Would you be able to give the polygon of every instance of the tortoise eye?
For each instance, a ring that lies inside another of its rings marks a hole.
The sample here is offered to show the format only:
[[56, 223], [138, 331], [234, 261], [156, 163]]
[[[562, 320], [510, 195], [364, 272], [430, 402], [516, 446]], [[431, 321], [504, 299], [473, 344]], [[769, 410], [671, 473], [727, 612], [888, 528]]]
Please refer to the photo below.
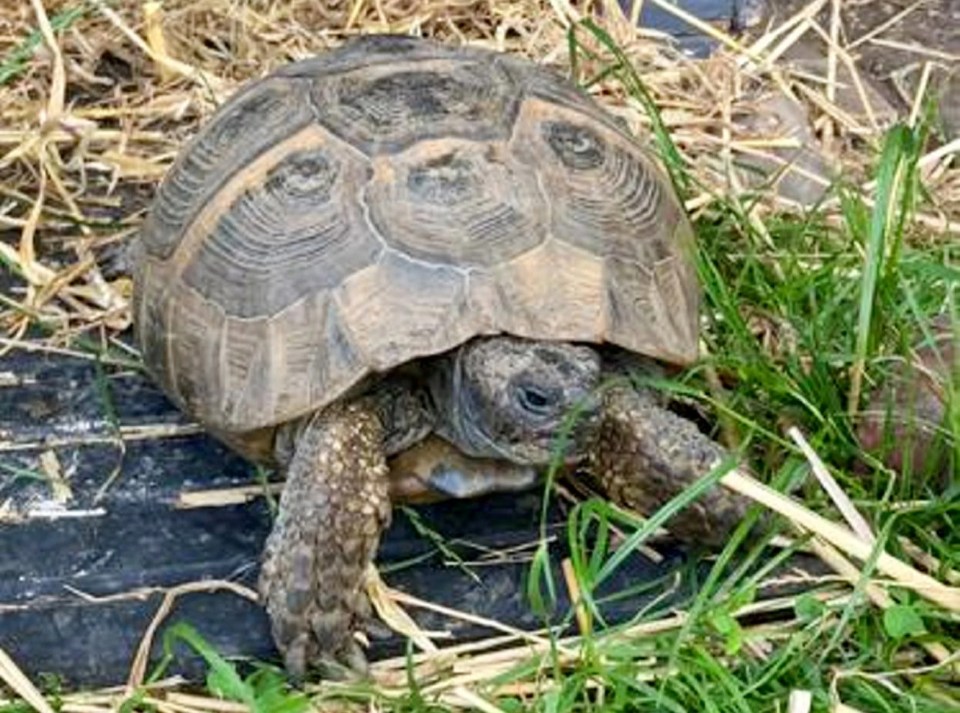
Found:
[[528, 413], [539, 416], [549, 415], [556, 403], [556, 395], [546, 390], [541, 389], [535, 386], [525, 385], [519, 386], [516, 390], [516, 399], [521, 408]]

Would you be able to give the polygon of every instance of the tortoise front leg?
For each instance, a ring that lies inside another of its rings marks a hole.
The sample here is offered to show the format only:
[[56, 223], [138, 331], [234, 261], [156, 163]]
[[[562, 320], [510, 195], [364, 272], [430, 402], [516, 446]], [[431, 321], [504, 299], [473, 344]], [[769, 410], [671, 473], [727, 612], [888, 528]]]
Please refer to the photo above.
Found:
[[293, 454], [286, 466], [286, 483], [281, 496], [278, 515], [267, 541], [259, 583], [260, 593], [270, 619], [274, 641], [283, 655], [288, 672], [301, 677], [312, 662], [328, 668], [343, 666], [361, 673], [366, 670], [366, 658], [353, 636], [370, 612], [363, 584], [366, 568], [375, 556], [381, 533], [390, 519], [387, 467], [383, 447], [383, 428], [370, 401], [360, 400], [345, 404], [337, 404], [310, 418], [296, 433]]
[[[589, 468], [613, 502], [644, 515], [650, 515], [710, 470], [729, 453], [697, 429], [696, 425], [659, 406], [651, 394], [628, 386], [615, 386], [604, 394], [597, 445], [589, 456]], [[717, 484], [673, 517], [667, 527], [681, 540], [722, 546], [744, 516], [752, 501]]]

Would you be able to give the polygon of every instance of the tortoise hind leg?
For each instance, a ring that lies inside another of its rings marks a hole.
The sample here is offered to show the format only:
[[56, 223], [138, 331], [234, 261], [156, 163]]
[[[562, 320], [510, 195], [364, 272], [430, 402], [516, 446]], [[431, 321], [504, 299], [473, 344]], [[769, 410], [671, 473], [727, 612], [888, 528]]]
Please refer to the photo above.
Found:
[[362, 674], [367, 662], [353, 635], [367, 618], [370, 609], [363, 586], [366, 568], [374, 558], [381, 533], [390, 520], [387, 468], [382, 446], [383, 428], [370, 402], [361, 400], [334, 406], [312, 417], [296, 434], [293, 454], [286, 466], [286, 483], [281, 496], [279, 513], [267, 541], [259, 583], [260, 594], [269, 615], [274, 641], [283, 654], [288, 672], [301, 677], [313, 662], [333, 671], [344, 666]]
[[[710, 470], [729, 453], [697, 429], [696, 425], [659, 406], [651, 394], [626, 386], [617, 386], [604, 393], [598, 442], [589, 458], [589, 467], [612, 501], [644, 515], [650, 515]], [[681, 540], [721, 546], [743, 518], [752, 501], [717, 484], [675, 515], [668, 524], [669, 530]]]

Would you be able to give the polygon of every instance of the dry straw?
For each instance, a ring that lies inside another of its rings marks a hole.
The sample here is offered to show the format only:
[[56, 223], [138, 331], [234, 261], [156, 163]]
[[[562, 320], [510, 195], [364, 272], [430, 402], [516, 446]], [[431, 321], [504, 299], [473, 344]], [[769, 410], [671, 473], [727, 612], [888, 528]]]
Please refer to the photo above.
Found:
[[[129, 279], [105, 274], [96, 259], [106, 247], [122, 243], [135, 233], [156, 185], [183, 144], [217, 105], [242, 83], [284, 63], [322, 51], [360, 33], [391, 32], [427, 35], [454, 43], [469, 42], [568, 68], [568, 29], [583, 18], [594, 18], [616, 41], [641, 75], [701, 192], [690, 197], [688, 207], [699, 211], [718, 195], [735, 197], [744, 179], [732, 163], [739, 157], [763, 158], [826, 185], [830, 178], [783, 160], [782, 149], [799, 144], [782, 126], [763, 127], [736, 120], [756, 109], [758, 97], [785, 96], [802, 101], [831, 161], [843, 165], [847, 181], [862, 181], [887, 117], [875, 104], [855, 59], [859, 42], [890, 43], [883, 32], [910, 15], [919, 2], [867, 34], [844, 45], [837, 12], [828, 12], [826, 26], [818, 24], [819, 12], [839, 4], [816, 0], [776, 26], [762, 27], [749, 38], [736, 38], [694, 19], [665, 0], [646, 0], [715, 38], [721, 49], [709, 60], [688, 60], [656, 33], [635, 26], [640, 3], [624, 16], [616, 1], [520, 0], [293, 0], [289, 1], [177, 0], [136, 2], [0, 0], [0, 259], [19, 277], [0, 302], [1, 351], [19, 348], [77, 355], [68, 346], [81, 333], [116, 347], [115, 333], [129, 324]], [[483, 621], [496, 635], [483, 641], [440, 649], [398, 607], [439, 608], [392, 591], [374, 581], [371, 591], [381, 613], [420, 644], [414, 663], [427, 692], [452, 706], [498, 711], [475, 687], [523, 659], [546, 655], [551, 648], [546, 637]], [[867, 562], [874, 546], [868, 527], [828, 476], [823, 480], [854, 530], [828, 521], [739, 473], [730, 473], [722, 482], [776, 510], [803, 529], [823, 537], [813, 547], [847, 581], [860, 575], [848, 558]], [[923, 208], [914, 219], [934, 236], [960, 231], [960, 177], [954, 157], [960, 146], [956, 141], [926, 154], [919, 162], [937, 203]], [[876, 558], [878, 572], [955, 612], [960, 610], [959, 591], [888, 555]], [[238, 711], [240, 706], [174, 691], [177, 680], [151, 685], [144, 700], [163, 711]], [[636, 133], [648, 130], [649, 117], [614, 81], [593, 84], [589, 90]], [[62, 710], [89, 713], [114, 710], [130, 688], [66, 696]], [[51, 709], [6, 654], [0, 651], [0, 679], [39, 712]], [[146, 647], [175, 595], [220, 585], [250, 597], [229, 583], [197, 583], [169, 591], [131, 671], [131, 686], [143, 681]], [[788, 65], [783, 59], [798, 41], [819, 36], [827, 49], [823, 70]], [[766, 213], [796, 207], [775, 191], [762, 192], [748, 214], [761, 232]], [[386, 691], [404, 686], [406, 660], [377, 662], [373, 670]], [[623, 632], [596, 635], [634, 637], [682, 627], [682, 613]], [[527, 695], [550, 685], [548, 670], [536, 682], [512, 684], [486, 692]], [[584, 76], [593, 76], [608, 55], [583, 31], [578, 36], [602, 58], [583, 61]], [[863, 106], [862, 117], [839, 102], [841, 80], [849, 83]], [[864, 590], [877, 607], [889, 606], [883, 582], [874, 580]], [[790, 610], [792, 600], [756, 603], [740, 612]], [[579, 642], [569, 638], [554, 650], [563, 661], [577, 659]], [[817, 596], [830, 603], [842, 602], [848, 589], [822, 590]], [[50, 336], [26, 340], [27, 328], [42, 321]], [[957, 59], [927, 50], [919, 59], [932, 63]], [[813, 469], [822, 476], [827, 471], [802, 439]], [[666, 674], [653, 658], [640, 677]], [[200, 501], [185, 497], [183, 507], [208, 506], [223, 498]], [[756, 632], [759, 638], [789, 635], [790, 624], [777, 631]], [[952, 660], [948, 652], [934, 648], [928, 652], [943, 664]], [[156, 437], [162, 433], [124, 432], [123, 438]], [[477, 623], [474, 617], [444, 609], [445, 615]], [[911, 100], [915, 119], [920, 93]], [[862, 185], [868, 203], [871, 184]]]
[[[182, 145], [214, 108], [242, 83], [288, 61], [317, 53], [359, 33], [384, 31], [430, 35], [453, 43], [467, 42], [524, 55], [565, 69], [568, 65], [567, 29], [588, 16], [603, 25], [632, 61], [656, 103], [702, 193], [689, 198], [693, 210], [710, 204], [715, 196], [741, 192], [745, 175], [732, 164], [745, 158], [780, 165], [784, 174], [828, 186], [830, 173], [784, 159], [784, 149], [801, 144], [787, 126], [747, 124], [737, 119], [756, 111], [758, 99], [772, 92], [803, 101], [827, 151], [828, 165], [842, 163], [848, 181], [862, 176], [887, 116], [864, 84], [853, 53], [858, 42], [883, 40], [883, 28], [846, 46], [840, 45], [836, 12], [824, 28], [816, 21], [827, 0], [816, 0], [788, 19], [748, 39], [737, 39], [662, 0], [646, 1], [715, 39], [722, 50], [703, 62], [686, 59], [653, 32], [632, 26], [616, 2], [458, 0], [425, 2], [382, 0], [266, 3], [220, 0], [108, 3], [4, 1], [0, 37], [0, 211], [0, 257], [23, 279], [0, 303], [0, 323], [8, 333], [2, 349], [17, 347], [30, 324], [41, 321], [54, 332], [43, 344], [58, 348], [84, 331], [106, 341], [129, 322], [129, 282], [123, 275], [106, 280], [96, 260], [104, 247], [126, 241], [134, 233], [156, 185]], [[920, 162], [939, 203], [926, 207], [915, 220], [941, 235], [959, 229], [960, 181], [953, 161], [957, 142], [935, 149]], [[642, 133], [649, 125], [647, 114], [614, 82], [599, 82], [590, 90], [633, 129]], [[821, 70], [787, 64], [782, 59], [799, 41], [814, 36], [824, 40], [827, 63]], [[750, 204], [750, 219], [763, 234], [763, 216], [773, 209], [793, 208], [791, 200], [775, 191], [759, 191], [766, 199]], [[861, 117], [837, 98], [841, 81], [851, 82], [864, 110]], [[584, 77], [602, 65], [586, 60]], [[597, 44], [582, 30], [578, 35], [588, 46]]]

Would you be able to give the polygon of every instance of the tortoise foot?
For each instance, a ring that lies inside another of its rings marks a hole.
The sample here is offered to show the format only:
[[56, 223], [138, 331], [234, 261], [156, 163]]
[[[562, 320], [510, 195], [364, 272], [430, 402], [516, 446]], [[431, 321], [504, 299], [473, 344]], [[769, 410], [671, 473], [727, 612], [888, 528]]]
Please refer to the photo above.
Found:
[[[728, 454], [721, 446], [699, 431], [695, 425], [658, 405], [651, 395], [624, 386], [610, 389], [604, 396], [598, 444], [590, 456], [589, 468], [614, 502], [643, 515], [650, 515], [707, 473]], [[684, 541], [721, 546], [744, 517], [752, 500], [717, 485], [707, 491], [671, 519], [667, 526], [672, 533]]]
[[381, 533], [390, 519], [387, 468], [382, 447], [382, 426], [368, 403], [360, 401], [336, 406], [313, 417], [295, 436], [295, 449], [286, 470], [287, 480], [281, 497], [279, 513], [267, 542], [258, 588], [269, 615], [274, 641], [283, 655], [288, 672], [302, 678], [310, 666], [318, 666], [326, 676], [340, 678], [367, 672], [365, 655], [354, 637], [368, 619], [370, 609], [364, 589], [364, 573], [375, 555]]

